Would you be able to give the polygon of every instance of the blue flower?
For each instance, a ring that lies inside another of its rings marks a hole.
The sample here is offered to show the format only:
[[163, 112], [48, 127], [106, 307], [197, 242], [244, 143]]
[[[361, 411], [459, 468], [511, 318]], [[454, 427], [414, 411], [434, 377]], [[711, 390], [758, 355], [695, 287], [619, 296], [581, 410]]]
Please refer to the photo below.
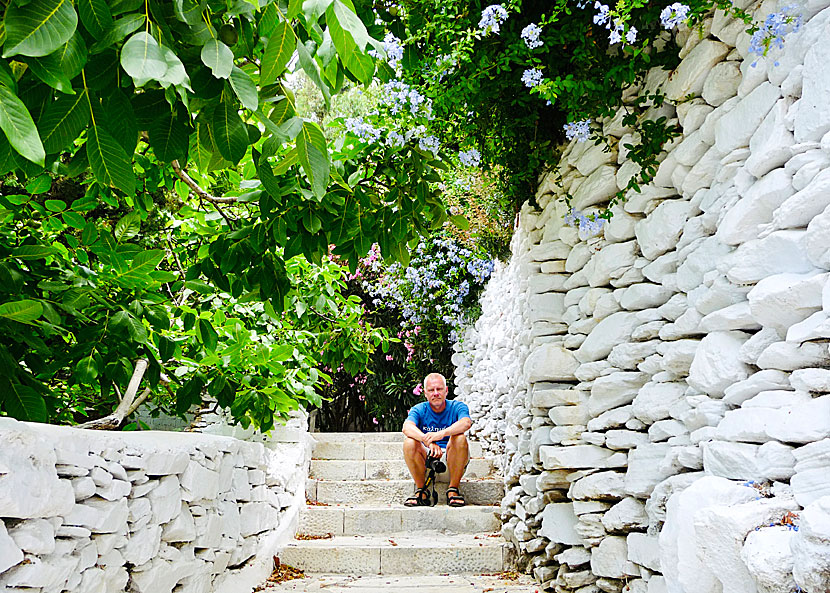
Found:
[[583, 142], [589, 139], [590, 133], [589, 120], [580, 120], [582, 121], [567, 123], [564, 127], [568, 140], [572, 140], [576, 138], [578, 142]]
[[610, 10], [608, 6], [602, 4], [597, 0], [594, 5], [594, 8], [598, 9], [598, 13], [593, 17], [593, 22], [598, 25], [603, 25], [609, 20]]
[[481, 156], [480, 152], [477, 149], [473, 148], [467, 151], [463, 151], [459, 152], [458, 157], [460, 162], [465, 166], [472, 167], [476, 167], [480, 164]]
[[689, 6], [678, 2], [676, 2], [664, 8], [660, 15], [661, 24], [667, 29], [670, 30], [687, 19], [690, 8]]
[[533, 23], [531, 23], [524, 28], [521, 33], [521, 37], [529, 49], [534, 49], [542, 46], [543, 42], [539, 38], [542, 31], [541, 27]]
[[485, 35], [492, 33], [498, 34], [500, 29], [500, 25], [507, 19], [508, 15], [507, 10], [501, 5], [490, 5], [484, 9], [478, 26], [481, 32]]
[[541, 83], [542, 77], [542, 72], [538, 69], [534, 68], [532, 69], [526, 69], [523, 74], [521, 79], [525, 86], [531, 88], [537, 86]]

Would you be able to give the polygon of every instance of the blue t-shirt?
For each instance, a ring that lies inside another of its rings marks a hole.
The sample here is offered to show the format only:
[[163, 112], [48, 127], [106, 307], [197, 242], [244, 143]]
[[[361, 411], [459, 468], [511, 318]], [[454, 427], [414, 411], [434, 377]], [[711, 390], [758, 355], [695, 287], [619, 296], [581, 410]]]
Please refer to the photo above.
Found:
[[[450, 426], [460, 419], [466, 417], [470, 418], [468, 405], [458, 400], [447, 400], [445, 410], [438, 414], [433, 411], [428, 402], [422, 402], [412, 407], [408, 414], [407, 420], [412, 421], [423, 433], [433, 432], [437, 432]], [[442, 448], [446, 448], [449, 438], [450, 437], [446, 437], [436, 443]]]

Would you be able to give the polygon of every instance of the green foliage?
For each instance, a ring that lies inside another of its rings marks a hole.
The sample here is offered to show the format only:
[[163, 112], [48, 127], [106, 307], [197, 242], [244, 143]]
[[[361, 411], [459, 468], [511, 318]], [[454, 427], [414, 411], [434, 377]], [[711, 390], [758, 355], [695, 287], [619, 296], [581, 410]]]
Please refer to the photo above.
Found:
[[316, 369], [320, 360], [345, 359], [358, 366], [386, 337], [359, 322], [358, 303], [342, 296], [342, 271], [326, 260], [332, 244], [340, 257], [354, 262], [379, 240], [386, 256], [402, 255], [419, 234], [445, 219], [434, 168], [441, 163], [406, 145], [394, 157], [408, 173], [377, 167], [383, 156], [362, 147], [334, 147], [318, 124], [298, 117], [286, 79], [291, 56], [298, 51], [297, 69], [314, 81], [327, 102], [347, 84], [363, 84], [389, 72], [366, 53], [379, 46], [363, 23], [374, 21], [371, 12], [346, 0], [332, 2], [194, 3], [170, 2], [110, 3], [99, 0], [11, 0], [4, 12], [0, 80], [0, 320], [1, 412], [29, 419], [71, 422], [110, 411], [139, 358], [149, 359], [148, 384], [159, 403], [182, 413], [208, 391], [239, 420], [265, 429], [295, 405], [320, 401], [312, 386], [324, 378]]

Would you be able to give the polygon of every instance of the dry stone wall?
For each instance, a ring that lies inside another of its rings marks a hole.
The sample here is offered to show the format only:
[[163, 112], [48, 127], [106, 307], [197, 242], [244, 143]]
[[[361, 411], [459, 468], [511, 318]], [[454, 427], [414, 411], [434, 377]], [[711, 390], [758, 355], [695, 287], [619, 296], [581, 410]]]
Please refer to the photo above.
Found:
[[303, 418], [298, 417], [276, 430], [273, 438], [264, 443], [206, 434], [151, 431], [109, 433], [21, 422], [0, 417], [0, 591], [104, 593], [247, 592], [270, 573], [273, 555], [293, 537], [300, 507], [304, 504], [305, 483], [310, 455], [310, 442]]
[[[514, 239], [512, 260], [495, 273], [483, 297], [483, 316], [458, 347], [456, 385], [477, 420], [473, 432], [502, 463], [509, 491], [502, 505], [505, 534], [521, 552], [522, 562], [546, 588], [559, 592], [718, 593], [830, 592], [830, 146], [829, 1], [790, 2], [805, 20], [801, 30], [787, 37], [782, 54], [754, 62], [743, 25], [719, 14], [706, 20], [701, 31], [680, 31], [681, 63], [674, 72], [652, 70], [644, 84], [650, 90], [661, 89], [671, 101], [649, 111], [679, 124], [683, 134], [668, 146], [654, 181], [623, 203], [599, 237], [586, 237], [564, 223], [563, 191], [571, 193], [574, 207], [588, 214], [606, 202], [636, 171], [622, 147], [633, 139], [618, 116], [602, 123], [613, 149], [575, 142], [566, 147], [558, 171], [541, 178], [536, 208], [524, 205]], [[781, 7], [775, 2], [742, 3], [759, 20]]]

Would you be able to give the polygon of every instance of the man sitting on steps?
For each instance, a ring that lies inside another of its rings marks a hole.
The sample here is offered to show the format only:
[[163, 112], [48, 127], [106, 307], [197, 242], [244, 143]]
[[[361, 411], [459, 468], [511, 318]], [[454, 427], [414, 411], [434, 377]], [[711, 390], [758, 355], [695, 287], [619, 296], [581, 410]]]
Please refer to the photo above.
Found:
[[402, 433], [406, 436], [403, 447], [404, 457], [408, 468], [416, 484], [416, 493], [404, 502], [404, 506], [428, 506], [431, 502], [429, 493], [425, 485], [426, 461], [427, 457], [440, 457], [446, 453], [446, 463], [449, 474], [449, 486], [447, 492], [447, 505], [454, 507], [465, 506], [465, 501], [458, 488], [469, 459], [469, 448], [465, 433], [472, 425], [468, 407], [465, 403], [454, 400], [447, 401], [448, 388], [445, 377], [438, 373], [430, 373], [424, 380], [424, 393], [426, 401], [412, 407], [403, 425]]

